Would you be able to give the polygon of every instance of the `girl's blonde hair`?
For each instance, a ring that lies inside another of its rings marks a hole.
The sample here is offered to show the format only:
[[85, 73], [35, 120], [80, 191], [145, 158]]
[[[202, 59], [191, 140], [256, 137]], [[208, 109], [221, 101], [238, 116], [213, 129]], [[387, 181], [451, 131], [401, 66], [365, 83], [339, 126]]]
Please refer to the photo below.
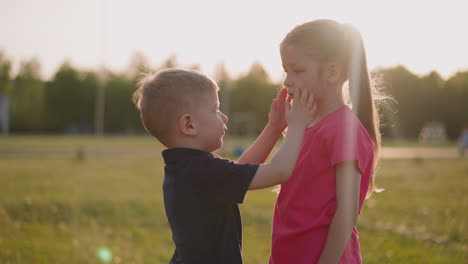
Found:
[[370, 180], [370, 184], [367, 193], [368, 197], [377, 190], [374, 183], [375, 171], [378, 164], [381, 141], [381, 136], [379, 130], [380, 124], [378, 110], [375, 101], [381, 98], [371, 81], [367, 65], [366, 53], [360, 32], [354, 26], [347, 24], [342, 24], [332, 20], [320, 19], [297, 26], [293, 30], [289, 32], [281, 43], [281, 47], [291, 44], [300, 49], [320, 63], [324, 63], [332, 61], [342, 65], [349, 83], [349, 96], [353, 107], [352, 108], [372, 139], [374, 146], [373, 174]]

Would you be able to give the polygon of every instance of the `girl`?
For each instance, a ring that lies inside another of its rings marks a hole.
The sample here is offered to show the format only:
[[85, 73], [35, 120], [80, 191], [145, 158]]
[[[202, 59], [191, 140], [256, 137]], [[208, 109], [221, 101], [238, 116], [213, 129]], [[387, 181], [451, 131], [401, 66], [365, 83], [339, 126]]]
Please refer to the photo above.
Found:
[[[287, 75], [283, 84], [291, 96], [299, 89], [305, 89], [311, 91], [317, 107], [314, 120], [308, 127], [305, 133], [302, 149], [294, 170], [288, 182], [282, 184], [274, 212], [270, 264], [305, 263], [361, 263], [358, 235], [355, 225], [365, 199], [375, 190], [373, 176], [373, 172], [377, 163], [380, 144], [379, 121], [368, 71], [364, 46], [359, 32], [354, 27], [329, 20], [317, 20], [297, 26], [288, 33], [280, 45], [280, 50], [283, 67]], [[348, 80], [352, 111], [343, 97], [343, 84]]]

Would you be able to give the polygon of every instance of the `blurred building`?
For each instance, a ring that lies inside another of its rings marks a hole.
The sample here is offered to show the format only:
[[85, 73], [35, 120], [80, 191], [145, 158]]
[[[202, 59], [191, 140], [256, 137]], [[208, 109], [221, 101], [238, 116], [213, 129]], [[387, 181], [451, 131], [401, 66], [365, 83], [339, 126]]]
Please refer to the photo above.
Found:
[[447, 136], [445, 127], [443, 123], [436, 121], [433, 121], [426, 123], [419, 133], [419, 141], [422, 142], [427, 142], [431, 143], [438, 142], [443, 142], [447, 141]]

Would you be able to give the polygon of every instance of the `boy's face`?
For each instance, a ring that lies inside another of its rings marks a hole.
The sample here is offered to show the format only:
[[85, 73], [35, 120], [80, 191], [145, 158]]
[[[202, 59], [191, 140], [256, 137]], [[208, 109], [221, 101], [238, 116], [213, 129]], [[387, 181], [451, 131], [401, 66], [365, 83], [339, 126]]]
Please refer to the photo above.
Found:
[[194, 113], [195, 121], [197, 124], [197, 139], [200, 146], [204, 151], [211, 152], [222, 147], [223, 143], [223, 138], [227, 130], [226, 124], [228, 120], [228, 118], [225, 114], [221, 112], [219, 108], [220, 106], [217, 92], [213, 88], [213, 90], [202, 97], [203, 99], [199, 103], [196, 112]]

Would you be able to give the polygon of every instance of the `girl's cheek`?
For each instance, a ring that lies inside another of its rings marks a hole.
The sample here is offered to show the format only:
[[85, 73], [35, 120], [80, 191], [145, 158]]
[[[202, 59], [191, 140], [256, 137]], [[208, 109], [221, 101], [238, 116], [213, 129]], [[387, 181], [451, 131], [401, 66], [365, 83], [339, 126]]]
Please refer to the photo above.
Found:
[[308, 91], [309, 92], [312, 94], [315, 94], [316, 92], [316, 91], [315, 87], [309, 85], [307, 86], [306, 87], [306, 88]]

